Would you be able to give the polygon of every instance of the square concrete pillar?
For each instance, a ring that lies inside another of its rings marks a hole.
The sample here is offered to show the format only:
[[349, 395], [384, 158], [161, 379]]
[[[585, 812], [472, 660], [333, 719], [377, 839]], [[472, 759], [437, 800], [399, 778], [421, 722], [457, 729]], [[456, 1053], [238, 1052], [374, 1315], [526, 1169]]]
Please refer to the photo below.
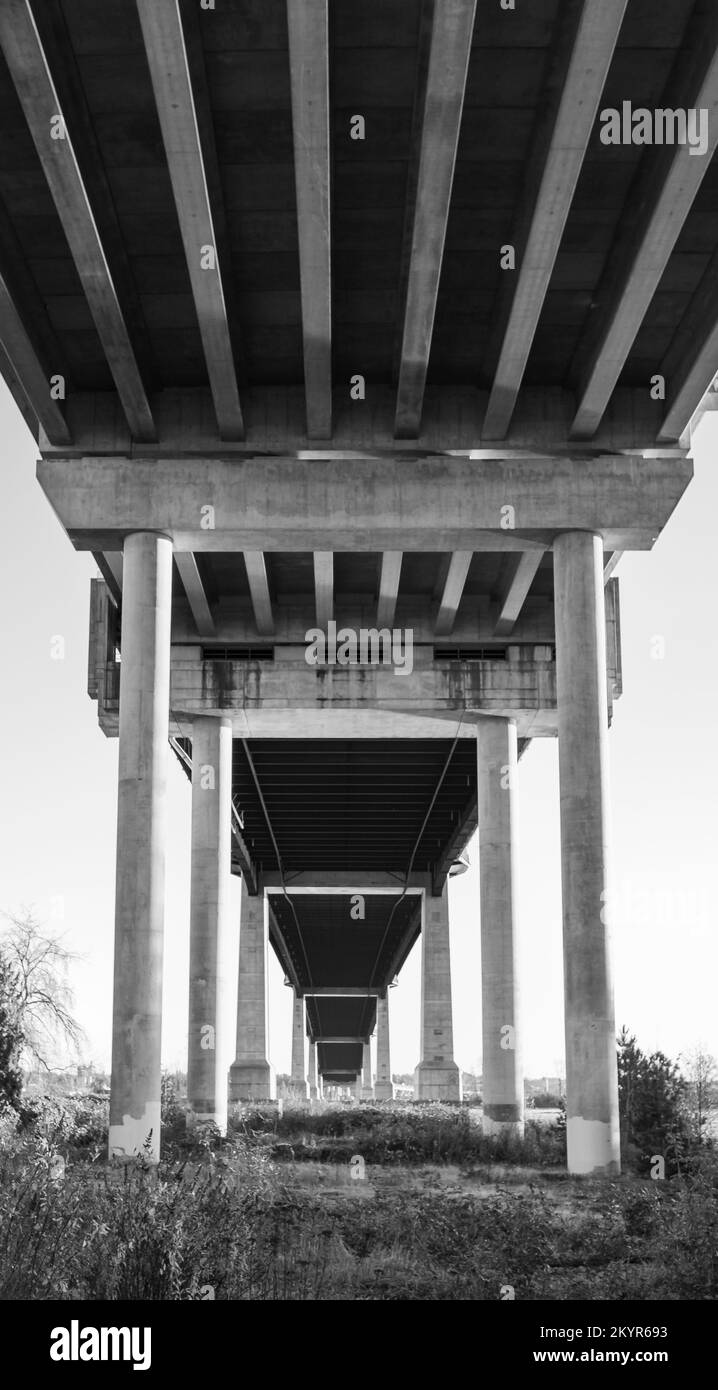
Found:
[[570, 1173], [618, 1174], [620, 1167], [616, 1036], [609, 917], [608, 726], [603, 554], [602, 539], [585, 531], [560, 534], [554, 542], [554, 564], [563, 912], [568, 1164]]
[[309, 1091], [310, 1099], [320, 1099], [320, 1083], [321, 1079], [318, 1073], [318, 1059], [317, 1046], [315, 1042], [310, 1041], [309, 1046]]
[[356, 1078], [353, 1086], [354, 1096], [358, 1103], [362, 1098], [363, 1082], [362, 1073], [360, 1072]]
[[515, 723], [504, 718], [486, 718], [478, 724], [478, 779], [481, 939], [483, 1079], [483, 1132], [489, 1134], [505, 1132], [524, 1133], [524, 1094], [519, 1006], [517, 919], [517, 739]]
[[377, 1045], [377, 1060], [375, 1086], [375, 1099], [379, 1100], [394, 1099], [394, 1093], [391, 1069], [390, 1028], [389, 1019], [389, 1002], [388, 992], [377, 999], [377, 1023], [376, 1027]]
[[267, 956], [268, 942], [266, 908], [264, 893], [251, 897], [243, 879], [242, 884], [238, 983], [236, 1056], [229, 1073], [229, 1095], [232, 1102], [275, 1099], [276, 1094], [275, 1074], [268, 1060], [268, 1003]]
[[227, 999], [226, 956], [228, 948], [231, 860], [232, 729], [229, 720], [200, 716], [193, 721], [192, 742], [192, 818], [190, 932], [190, 975], [188, 1045], [188, 1127], [210, 1120], [226, 1134], [228, 1088], [227, 1084], [228, 1050], [226, 1043]]
[[297, 1099], [305, 1100], [309, 1098], [309, 1083], [307, 1077], [307, 1043], [305, 1005], [304, 997], [295, 993], [293, 1003], [292, 1028], [291, 1073], [290, 1079], [292, 1095]]
[[421, 977], [421, 1058], [414, 1075], [414, 1095], [417, 1100], [461, 1101], [461, 1081], [459, 1069], [453, 1058], [453, 1028], [448, 893], [448, 879], [440, 897], [431, 896], [427, 890], [422, 893], [422, 954]]
[[127, 536], [124, 545], [122, 620], [122, 661], [120, 691], [116, 892], [109, 1156], [128, 1158], [143, 1155], [154, 1163], [159, 1160], [161, 1112], [161, 1043], [165, 860], [169, 705], [172, 544], [168, 538], [144, 531]]
[[362, 1072], [362, 1099], [367, 1100], [374, 1100], [374, 1093], [372, 1073], [371, 1042], [368, 1038], [363, 1045]]

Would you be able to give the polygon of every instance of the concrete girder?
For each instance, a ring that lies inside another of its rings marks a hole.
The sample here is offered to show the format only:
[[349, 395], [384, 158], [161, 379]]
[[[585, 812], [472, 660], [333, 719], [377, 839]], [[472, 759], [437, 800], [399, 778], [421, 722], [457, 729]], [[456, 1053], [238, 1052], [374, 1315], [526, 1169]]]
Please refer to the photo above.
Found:
[[239, 468], [233, 460], [119, 458], [41, 459], [36, 470], [42, 487], [77, 549], [103, 550], [117, 547], [118, 537], [137, 529], [160, 531], [170, 536], [176, 549], [195, 552], [257, 549], [329, 551], [341, 537], [342, 548], [369, 551], [389, 549], [452, 551], [486, 549], [486, 538], [533, 541], [546, 546], [566, 529], [601, 533], [606, 549], [650, 549], [693, 476], [693, 465], [687, 458], [645, 458], [599, 454], [588, 469], [583, 461], [564, 458], [485, 461], [479, 464], [460, 457], [421, 459], [408, 471], [400, 459], [332, 460], [245, 459]]

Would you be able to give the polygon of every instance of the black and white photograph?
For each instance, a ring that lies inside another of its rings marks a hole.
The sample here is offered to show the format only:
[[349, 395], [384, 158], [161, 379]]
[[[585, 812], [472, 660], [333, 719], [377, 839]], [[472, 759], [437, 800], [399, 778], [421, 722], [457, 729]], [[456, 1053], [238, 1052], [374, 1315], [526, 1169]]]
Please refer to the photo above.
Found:
[[[0, 1336], [19, 1336], [42, 1380], [179, 1371], [203, 1376], [253, 1336], [281, 1354], [280, 1324], [237, 1304], [481, 1304], [461, 1332], [531, 1375], [538, 1364], [689, 1367], [709, 1345], [709, 1305], [718, 1299], [718, 545], [718, 0], [0, 0], [0, 643]], [[327, 1323], [323, 1308], [304, 1308], [301, 1339]]]

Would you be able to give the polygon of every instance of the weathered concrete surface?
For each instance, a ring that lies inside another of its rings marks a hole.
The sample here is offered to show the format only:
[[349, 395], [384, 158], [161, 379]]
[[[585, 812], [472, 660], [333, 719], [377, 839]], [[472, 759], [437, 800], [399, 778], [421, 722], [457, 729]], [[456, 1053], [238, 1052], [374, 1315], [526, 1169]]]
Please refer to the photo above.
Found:
[[321, 1092], [321, 1078], [318, 1072], [318, 1059], [317, 1046], [315, 1042], [310, 1042], [309, 1047], [309, 1095], [311, 1100], [316, 1100], [320, 1098]]
[[376, 1026], [377, 1048], [377, 1062], [374, 1092], [376, 1100], [394, 1099], [394, 1089], [392, 1080], [389, 1005], [388, 993], [378, 997], [377, 1003], [377, 1021]]
[[[306, 433], [305, 395], [303, 386], [254, 384], [244, 394], [246, 434], [244, 442], [220, 441], [210, 391], [202, 388], [165, 389], [153, 396], [153, 411], [161, 449], [172, 457], [191, 448], [197, 455], [308, 451], [321, 452], [321, 446]], [[332, 446], [336, 450], [355, 450], [370, 454], [377, 449], [413, 455], [420, 451], [475, 450], [480, 447], [489, 391], [470, 386], [429, 385], [425, 393], [418, 439], [404, 442], [395, 438], [396, 391], [373, 381], [371, 393], [361, 407], [340, 392], [334, 392]], [[599, 428], [589, 445], [569, 438], [575, 414], [575, 392], [554, 386], [523, 385], [505, 442], [485, 441], [486, 449], [495, 453], [539, 451], [551, 457], [559, 452], [640, 450], [655, 447], [665, 408], [643, 388], [618, 387]], [[60, 452], [130, 454], [132, 443], [126, 420], [116, 398], [108, 392], [73, 392], [69, 394], [65, 412], [72, 434], [72, 444], [61, 446]], [[42, 439], [43, 452], [51, 451], [47, 441]]]
[[272, 550], [327, 551], [341, 538], [344, 550], [477, 550], [514, 545], [519, 536], [549, 544], [557, 533], [577, 529], [600, 532], [608, 550], [650, 549], [694, 474], [691, 462], [683, 458], [656, 459], [629, 455], [602, 455], [591, 459], [589, 468], [579, 457], [476, 460], [444, 457], [415, 459], [408, 469], [403, 459], [172, 458], [46, 458], [37, 465], [39, 482], [77, 549], [117, 550], [117, 536], [147, 526], [170, 535], [178, 551]]
[[554, 556], [556, 597], [557, 656], [565, 1002], [568, 1166], [571, 1173], [618, 1173], [620, 1165], [616, 1045], [609, 921], [607, 699], [605, 673], [605, 630], [601, 543], [598, 537], [582, 532], [557, 537]]
[[305, 1004], [304, 998], [295, 994], [293, 1001], [292, 1026], [291, 1071], [290, 1077], [292, 1092], [297, 1098], [307, 1100], [310, 1096], [310, 1086], [307, 1075], [307, 1046]]
[[232, 735], [229, 721], [199, 717], [192, 727], [192, 826], [190, 920], [190, 978], [188, 1036], [188, 1124], [211, 1120], [226, 1134], [228, 1050], [226, 1044], [226, 959], [230, 930]]
[[122, 628], [123, 672], [120, 711], [112, 1064], [109, 1140], [109, 1156], [130, 1157], [144, 1152], [153, 1162], [159, 1161], [163, 950], [172, 558], [172, 543], [165, 537], [141, 532], [127, 537], [124, 547], [124, 586]]
[[236, 1056], [229, 1073], [229, 1095], [231, 1101], [274, 1099], [276, 1094], [275, 1073], [268, 1060], [267, 929], [264, 894], [252, 898], [242, 880], [237, 1012]]
[[459, 1069], [453, 1058], [453, 1030], [448, 895], [448, 880], [440, 898], [425, 894], [423, 900], [420, 1031], [421, 1055], [414, 1077], [414, 1095], [417, 1100], [461, 1100], [461, 1081]]
[[478, 727], [478, 777], [482, 995], [482, 1056], [483, 1130], [487, 1134], [507, 1131], [522, 1134], [524, 1125], [524, 1099], [518, 971], [517, 906], [518, 873], [517, 868], [517, 740], [515, 723], [504, 719], [483, 720]]

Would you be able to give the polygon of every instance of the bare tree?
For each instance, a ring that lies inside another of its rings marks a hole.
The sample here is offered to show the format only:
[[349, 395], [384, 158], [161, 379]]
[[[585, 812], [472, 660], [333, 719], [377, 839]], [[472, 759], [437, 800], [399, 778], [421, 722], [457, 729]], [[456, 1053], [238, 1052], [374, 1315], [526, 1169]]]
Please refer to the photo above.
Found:
[[24, 1038], [24, 1053], [26, 1062], [34, 1062], [48, 1071], [57, 1064], [59, 1051], [64, 1049], [77, 1056], [86, 1034], [73, 1015], [74, 997], [67, 978], [70, 965], [79, 960], [79, 956], [65, 947], [61, 938], [48, 931], [30, 909], [23, 909], [20, 915], [1, 913], [7, 924], [0, 938], [3, 952], [16, 980], [19, 1018]]
[[688, 1085], [688, 1099], [691, 1113], [690, 1117], [699, 1140], [704, 1138], [711, 1111], [715, 1109], [718, 1102], [718, 1069], [715, 1058], [699, 1043], [692, 1051], [681, 1057]]

